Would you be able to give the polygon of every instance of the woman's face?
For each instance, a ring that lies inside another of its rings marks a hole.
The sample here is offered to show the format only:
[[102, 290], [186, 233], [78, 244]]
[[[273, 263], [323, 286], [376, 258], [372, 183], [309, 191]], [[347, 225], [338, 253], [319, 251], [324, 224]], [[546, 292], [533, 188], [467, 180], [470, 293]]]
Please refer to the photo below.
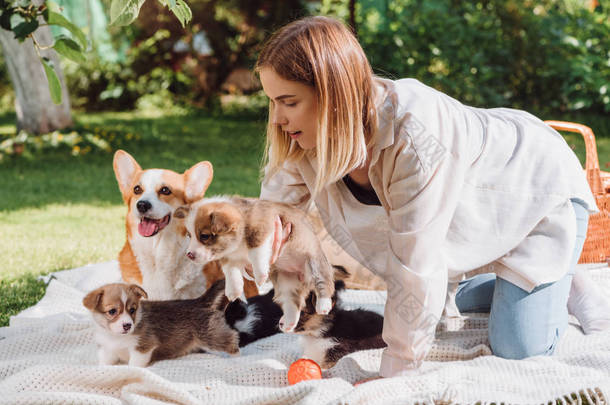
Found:
[[312, 149], [316, 147], [317, 125], [317, 99], [313, 87], [294, 81], [287, 80], [278, 75], [272, 68], [262, 68], [260, 72], [260, 78], [264, 91], [273, 104], [273, 114], [270, 118], [273, 124], [280, 126], [282, 131], [287, 134], [298, 143], [302, 149]]

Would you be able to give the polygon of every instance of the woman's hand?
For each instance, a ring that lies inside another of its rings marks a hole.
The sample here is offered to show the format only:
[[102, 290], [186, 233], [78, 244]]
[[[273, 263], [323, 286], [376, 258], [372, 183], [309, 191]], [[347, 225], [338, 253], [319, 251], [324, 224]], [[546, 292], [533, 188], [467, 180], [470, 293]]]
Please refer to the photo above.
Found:
[[375, 376], [377, 377], [370, 377], [359, 381], [355, 383], [354, 382], [354, 386], [357, 386], [365, 383], [368, 382], [384, 378], [380, 376]]
[[285, 243], [290, 235], [291, 231], [291, 224], [292, 223], [288, 222], [282, 226], [282, 223], [278, 214], [274, 222], [274, 237], [272, 247], [272, 256], [270, 260], [270, 264], [273, 264], [278, 258], [281, 255], [282, 249]]

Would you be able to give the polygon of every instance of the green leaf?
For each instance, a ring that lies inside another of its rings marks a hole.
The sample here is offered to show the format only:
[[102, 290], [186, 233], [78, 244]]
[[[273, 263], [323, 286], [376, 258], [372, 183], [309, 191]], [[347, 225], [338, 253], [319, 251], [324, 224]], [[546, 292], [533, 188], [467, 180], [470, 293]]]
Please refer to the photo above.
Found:
[[184, 0], [177, 0], [175, 7], [169, 9], [173, 12], [180, 22], [183, 28], [184, 28], [186, 24], [192, 19], [192, 13], [189, 7]]
[[62, 12], [60, 7], [55, 1], [51, 0], [47, 0], [46, 3], [47, 8], [51, 11], [58, 13]]
[[37, 20], [32, 20], [26, 21], [17, 25], [13, 30], [16, 39], [24, 40], [24, 39], [38, 28], [39, 24]]
[[78, 41], [83, 49], [87, 49], [87, 39], [84, 33], [75, 25], [68, 20], [62, 15], [52, 11], [48, 11], [48, 17], [45, 16], [49, 25], [57, 25], [67, 29]]
[[49, 88], [50, 93], [52, 101], [56, 104], [61, 104], [62, 100], [62, 94], [61, 85], [58, 77], [56, 73], [52, 67], [48, 63], [44, 58], [41, 61], [43, 65], [48, 82]]
[[76, 42], [69, 38], [65, 37], [59, 37], [56, 41], [53, 47], [59, 54], [76, 62], [81, 63], [85, 62], [86, 60], [85, 56], [84, 56], [80, 47]]
[[110, 14], [111, 20], [111, 25], [119, 26], [123, 26], [128, 25], [135, 20], [138, 16], [141, 8], [145, 0], [113, 0], [111, 6]]

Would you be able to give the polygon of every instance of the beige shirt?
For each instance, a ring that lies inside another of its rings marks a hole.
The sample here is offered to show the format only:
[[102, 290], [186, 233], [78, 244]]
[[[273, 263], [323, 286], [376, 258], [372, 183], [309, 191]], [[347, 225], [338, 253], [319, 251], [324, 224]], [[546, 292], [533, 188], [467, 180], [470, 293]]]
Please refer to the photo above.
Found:
[[[383, 354], [380, 373], [386, 377], [407, 373], [418, 368], [431, 347], [436, 326], [444, 308], [448, 280], [458, 280], [466, 272], [488, 266], [501, 277], [528, 291], [541, 284], [559, 280], [568, 270], [575, 238], [575, 218], [570, 198], [579, 198], [594, 212], [597, 208], [580, 163], [561, 135], [530, 114], [512, 109], [482, 109], [470, 107], [413, 79], [394, 81], [378, 79], [382, 95], [378, 108], [378, 126], [368, 174], [373, 188], [378, 196], [387, 217], [387, 231], [379, 230], [379, 221], [372, 221], [369, 233], [360, 226], [355, 234], [351, 224], [362, 224], [358, 209], [354, 209], [340, 183], [327, 186], [314, 201], [329, 234], [354, 258], [384, 278], [388, 287], [383, 336], [388, 346]], [[317, 165], [314, 157], [306, 157], [298, 162], [286, 162], [281, 171], [263, 181], [261, 198], [292, 203], [306, 201], [313, 186]], [[385, 253], [385, 266], [380, 268], [366, 259], [371, 249]]]

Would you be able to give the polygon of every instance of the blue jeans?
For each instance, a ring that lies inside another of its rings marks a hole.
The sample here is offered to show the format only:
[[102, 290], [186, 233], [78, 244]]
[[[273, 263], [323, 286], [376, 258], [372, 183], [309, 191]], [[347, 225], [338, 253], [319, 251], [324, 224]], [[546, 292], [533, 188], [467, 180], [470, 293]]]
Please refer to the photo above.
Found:
[[577, 200], [572, 200], [577, 220], [577, 237], [571, 264], [567, 274], [561, 279], [555, 282], [540, 285], [529, 293], [513, 284], [501, 278], [496, 278], [495, 274], [481, 274], [461, 282], [456, 295], [456, 304], [461, 312], [490, 312], [488, 331], [489, 342], [494, 355], [508, 359], [521, 359], [538, 355], [550, 355], [554, 352], [556, 345], [566, 328], [568, 321], [567, 303], [573, 275], [584, 244], [588, 223], [589, 211]]

